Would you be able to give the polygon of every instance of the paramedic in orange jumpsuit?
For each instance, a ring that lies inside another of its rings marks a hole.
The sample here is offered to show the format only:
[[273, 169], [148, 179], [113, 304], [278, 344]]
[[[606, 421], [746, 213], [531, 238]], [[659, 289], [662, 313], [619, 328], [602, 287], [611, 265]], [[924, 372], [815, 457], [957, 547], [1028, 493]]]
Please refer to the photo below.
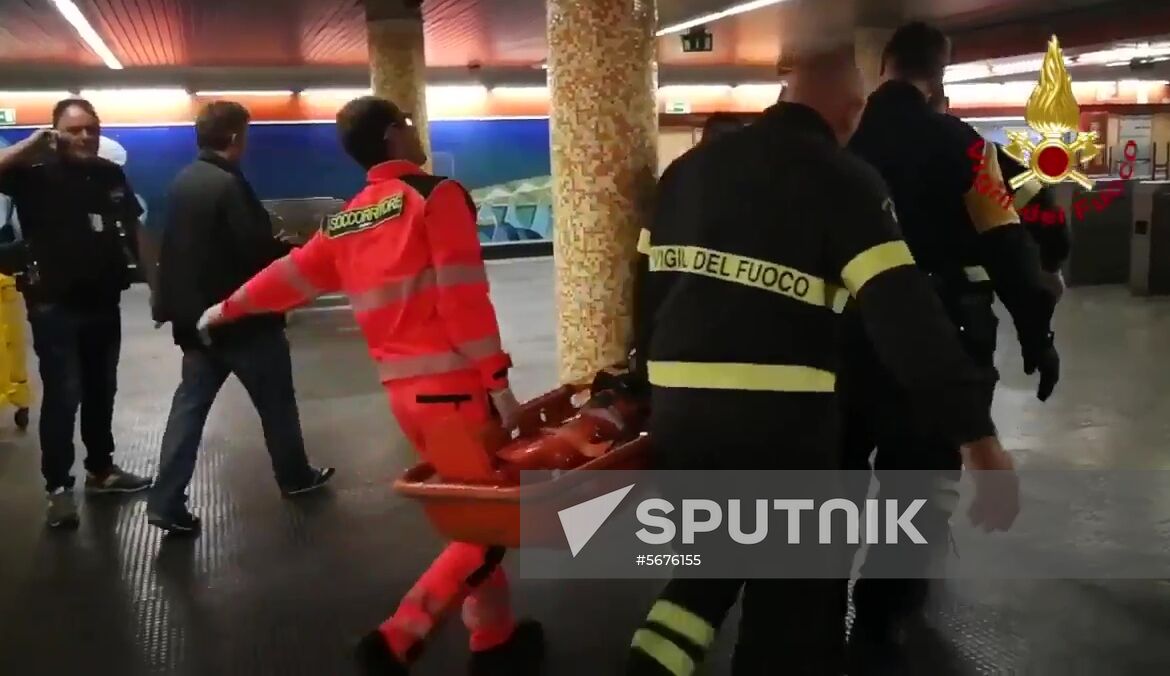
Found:
[[[495, 409], [507, 422], [518, 407], [507, 382], [510, 358], [502, 349], [475, 225], [475, 207], [465, 189], [456, 181], [427, 174], [420, 167], [427, 159], [409, 116], [387, 100], [364, 96], [347, 104], [336, 117], [340, 139], [347, 153], [368, 170], [368, 184], [306, 244], [256, 275], [221, 304], [209, 308], [199, 323], [202, 328], [259, 312], [285, 311], [327, 292], [346, 292], [400, 426], [420, 454], [446, 479], [471, 482], [489, 480], [492, 469], [488, 458], [443, 458], [424, 447], [423, 430], [430, 425], [456, 414], [473, 423], [486, 423]], [[531, 621], [513, 622], [506, 576], [500, 564], [504, 549], [452, 542], [404, 598], [394, 615], [360, 641], [356, 658], [364, 674], [405, 674], [440, 618], [461, 604], [470, 635], [472, 675], [524, 676], [537, 673], [543, 652], [541, 625]]]

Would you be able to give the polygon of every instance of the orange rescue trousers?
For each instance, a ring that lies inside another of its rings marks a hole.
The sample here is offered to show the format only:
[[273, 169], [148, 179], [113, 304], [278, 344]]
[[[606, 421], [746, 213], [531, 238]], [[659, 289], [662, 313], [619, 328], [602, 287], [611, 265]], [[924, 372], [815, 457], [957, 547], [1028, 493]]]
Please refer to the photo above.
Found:
[[[462, 618], [470, 633], [471, 651], [488, 650], [504, 643], [511, 637], [515, 624], [511, 608], [507, 577], [500, 564], [506, 549], [457, 542], [449, 545], [436, 559], [405, 596], [394, 614], [379, 627], [381, 633], [396, 656], [405, 664], [417, 657], [426, 638], [455, 607], [462, 605]], [[432, 460], [424, 444], [424, 430], [456, 415], [473, 424], [483, 424], [493, 416], [487, 395], [477, 372], [471, 370], [388, 382], [384, 384], [390, 397], [391, 408], [403, 432], [426, 461]], [[489, 461], [484, 459], [465, 459], [472, 466]], [[435, 466], [441, 476], [452, 479], [441, 466]], [[466, 465], [453, 470], [465, 475], [470, 468]]]

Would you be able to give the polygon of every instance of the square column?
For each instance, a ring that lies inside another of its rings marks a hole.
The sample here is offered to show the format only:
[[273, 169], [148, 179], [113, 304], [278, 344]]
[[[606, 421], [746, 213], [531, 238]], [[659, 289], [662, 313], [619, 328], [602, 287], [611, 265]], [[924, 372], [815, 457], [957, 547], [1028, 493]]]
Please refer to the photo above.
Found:
[[418, 130], [424, 148], [429, 158], [430, 150], [426, 95], [424, 35], [421, 3], [408, 0], [365, 0], [372, 90], [374, 95], [388, 99], [411, 116], [414, 125]]
[[547, 7], [549, 55], [548, 74], [551, 105], [550, 127], [559, 376], [563, 383], [591, 376], [598, 369], [622, 361], [632, 342], [633, 285], [639, 233], [650, 221], [657, 166], [657, 135], [656, 6], [654, 0], [548, 0]]

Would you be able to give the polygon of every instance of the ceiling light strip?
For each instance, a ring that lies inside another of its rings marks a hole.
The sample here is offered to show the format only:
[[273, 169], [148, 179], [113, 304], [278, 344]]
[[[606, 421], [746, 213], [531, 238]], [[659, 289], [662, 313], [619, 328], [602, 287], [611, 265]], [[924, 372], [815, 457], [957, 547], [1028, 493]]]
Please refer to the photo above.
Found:
[[737, 4], [720, 11], [704, 15], [659, 29], [656, 33], [658, 37], [675, 33], [679, 33], [694, 27], [703, 25], [721, 19], [778, 4], [786, 0], [753, 0], [753, 1]]
[[291, 96], [295, 93], [291, 90], [202, 90], [194, 92], [194, 96], [201, 97], [219, 97], [242, 96], [270, 96], [268, 97]]
[[103, 61], [108, 68], [118, 70], [123, 69], [122, 65], [72, 0], [50, 0], [58, 11], [77, 31], [83, 40]]

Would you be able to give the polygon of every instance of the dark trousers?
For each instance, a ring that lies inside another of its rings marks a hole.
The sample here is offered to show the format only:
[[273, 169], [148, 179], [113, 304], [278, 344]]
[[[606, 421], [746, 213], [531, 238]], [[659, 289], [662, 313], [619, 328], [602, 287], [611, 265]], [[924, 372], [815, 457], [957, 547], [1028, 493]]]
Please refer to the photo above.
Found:
[[772, 676], [776, 674], [799, 676], [840, 676], [843, 668], [848, 581], [844, 579], [761, 579], [739, 580], [673, 579], [661, 594], [646, 623], [635, 637], [627, 672], [628, 676], [671, 676], [688, 673], [702, 663], [711, 642], [700, 640], [700, 633], [712, 639], [742, 591], [742, 611], [731, 674], [735, 676]]
[[148, 501], [149, 513], [162, 517], [176, 517], [186, 509], [186, 490], [192, 478], [205, 423], [214, 400], [229, 375], [235, 374], [247, 391], [260, 417], [267, 448], [278, 484], [284, 490], [305, 486], [313, 476], [306, 457], [292, 377], [290, 348], [283, 329], [272, 328], [209, 347], [185, 348], [183, 352], [182, 378], [174, 396], [162, 444], [159, 470]]
[[[847, 553], [837, 548], [820, 548], [777, 556], [776, 571], [782, 575], [788, 563], [791, 571], [808, 570], [814, 560], [817, 570], [840, 569], [840, 576], [810, 579], [797, 576], [773, 579], [688, 579], [684, 568], [667, 585], [634, 638], [626, 676], [675, 676], [689, 673], [702, 663], [723, 621], [742, 593], [742, 606], [732, 670], [733, 676], [771, 676], [778, 673], [799, 676], [840, 676], [843, 668], [848, 587]], [[673, 401], [656, 390], [654, 404], [689, 413], [686, 417], [663, 415], [660, 409], [650, 425], [657, 469], [694, 471], [701, 477], [712, 469], [807, 470], [831, 473], [837, 469], [833, 399], [785, 399], [770, 411], [769, 425], [744, 423], [745, 417], [735, 418], [733, 410], [720, 410], [724, 405], [758, 405], [759, 399], [735, 396], [707, 397], [706, 406], [697, 401]], [[705, 418], [705, 413], [746, 424], [747, 430], [732, 424], [716, 425]], [[674, 494], [674, 487], [662, 487], [663, 495], [676, 505], [689, 495]], [[711, 435], [712, 428], [725, 432], [721, 435]], [[792, 566], [797, 556], [804, 561]], [[681, 393], [683, 399], [694, 395]]]
[[[870, 545], [853, 593], [859, 623], [872, 621], [883, 626], [921, 611], [928, 597], [929, 580], [948, 555], [949, 522], [958, 498], [957, 486], [962, 474], [961, 450], [952, 442], [930, 431], [914, 413], [912, 402], [868, 348], [855, 343], [848, 347], [840, 390], [843, 422], [842, 463], [854, 485], [847, 487], [855, 499], [865, 498], [869, 481], [855, 481], [872, 473], [878, 483], [878, 498], [903, 500], [929, 494], [930, 500], [916, 520], [931, 546], [911, 549]], [[947, 298], [944, 294], [944, 303], [960, 331], [961, 343], [977, 365], [993, 371], [998, 321], [992, 309], [992, 296], [988, 293]], [[896, 577], [897, 571], [916, 571], [916, 578]]]
[[48, 491], [73, 487], [74, 479], [71, 472], [75, 457], [73, 442], [75, 422], [79, 406], [81, 413], [81, 436], [86, 449], [85, 467], [88, 472], [100, 475], [109, 471], [113, 464], [114, 441], [112, 433], [112, 421], [121, 339], [120, 309], [117, 303], [99, 304], [85, 308], [56, 304], [29, 302], [28, 314], [43, 387], [39, 431], [42, 454], [42, 471]]

